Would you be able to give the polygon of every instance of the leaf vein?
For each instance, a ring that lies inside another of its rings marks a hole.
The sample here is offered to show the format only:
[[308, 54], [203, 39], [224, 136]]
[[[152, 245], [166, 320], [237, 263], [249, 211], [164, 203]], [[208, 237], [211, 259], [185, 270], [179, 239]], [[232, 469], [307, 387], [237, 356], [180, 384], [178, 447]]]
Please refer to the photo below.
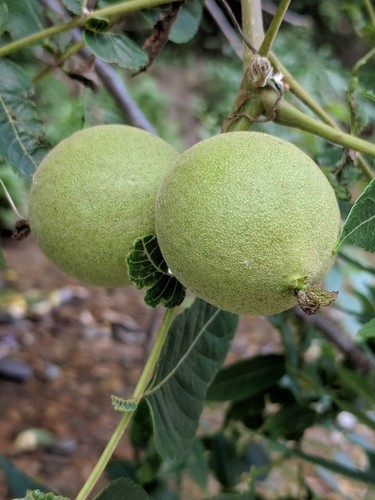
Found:
[[185, 353], [180, 359], [174, 368], [169, 374], [167, 374], [165, 378], [152, 388], [148, 394], [151, 394], [155, 392], [167, 382], [176, 372], [185, 361], [199, 340], [201, 336], [218, 315], [220, 314], [221, 310], [217, 309], [207, 322], [205, 322], [196, 336], [194, 340], [190, 345], [188, 350]]

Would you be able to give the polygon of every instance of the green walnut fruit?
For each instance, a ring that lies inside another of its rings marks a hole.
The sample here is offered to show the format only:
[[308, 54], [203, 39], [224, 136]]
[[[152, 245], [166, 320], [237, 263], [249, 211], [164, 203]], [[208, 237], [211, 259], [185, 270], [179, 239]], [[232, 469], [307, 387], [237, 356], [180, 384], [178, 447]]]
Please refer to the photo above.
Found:
[[45, 158], [34, 175], [29, 200], [29, 219], [32, 233], [45, 255], [63, 271], [87, 284], [109, 287], [123, 286], [130, 283], [127, 273], [126, 256], [136, 238], [155, 232], [154, 225], [154, 208], [157, 189], [166, 170], [177, 159], [178, 153], [162, 139], [141, 129], [123, 125], [103, 125], [81, 130], [58, 144]]
[[245, 315], [269, 315], [289, 309], [296, 304], [295, 288], [305, 284], [316, 285], [321, 283], [333, 263], [333, 249], [340, 230], [340, 216], [335, 194], [327, 180], [315, 163], [302, 151], [288, 142], [266, 134], [253, 132], [233, 132], [212, 137], [195, 145], [182, 154], [165, 176], [159, 188], [156, 203], [156, 232], [161, 251], [171, 271], [181, 283], [201, 298], [222, 309]]

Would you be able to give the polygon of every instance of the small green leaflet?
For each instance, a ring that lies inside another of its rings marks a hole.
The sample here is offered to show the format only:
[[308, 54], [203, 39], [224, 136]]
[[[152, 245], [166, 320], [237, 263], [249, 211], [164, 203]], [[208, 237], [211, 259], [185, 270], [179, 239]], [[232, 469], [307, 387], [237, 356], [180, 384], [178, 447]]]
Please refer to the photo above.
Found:
[[161, 253], [156, 236], [150, 235], [136, 240], [133, 245], [133, 249], [127, 256], [128, 274], [132, 282], [139, 288], [147, 290], [144, 299], [146, 304], [152, 307], [156, 307], [160, 304], [167, 308], [172, 308], [181, 304], [185, 297], [185, 289], [181, 283], [169, 272], [168, 267]]
[[137, 401], [133, 399], [125, 399], [118, 397], [114, 395], [111, 395], [111, 400], [114, 410], [119, 411], [124, 413], [127, 412], [132, 412], [136, 410], [138, 405]]
[[76, 15], [80, 15], [82, 11], [82, 8], [83, 0], [61, 0], [64, 2], [63, 3], [69, 11]]
[[363, 325], [360, 329], [357, 334], [359, 338], [364, 340], [371, 339], [375, 338], [375, 318], [373, 318], [373, 319]]
[[344, 245], [355, 245], [369, 252], [375, 252], [375, 179], [373, 179], [358, 198], [349, 213], [335, 247], [334, 252], [335, 254]]
[[37, 490], [29, 491], [31, 490], [27, 491], [26, 496], [22, 498], [16, 499], [14, 500], [70, 500], [66, 497], [60, 496], [61, 495], [58, 496], [51, 492], [45, 493], [39, 490]]
[[99, 32], [86, 29], [83, 35], [84, 40], [87, 46], [93, 54], [108, 63], [115, 63], [124, 69], [139, 70], [148, 64], [148, 56], [135, 42], [125, 35], [116, 34], [108, 32]]
[[198, 31], [202, 16], [203, 4], [202, 0], [190, 0], [184, 4], [181, 11], [173, 25], [168, 39], [179, 44], [186, 43], [192, 39]]
[[86, 29], [92, 32], [100, 33], [104, 31], [108, 28], [109, 24], [108, 20], [104, 18], [95, 17], [95, 18], [88, 19], [85, 26]]
[[7, 5], [8, 11], [8, 21], [7, 30], [12, 39], [16, 40], [40, 31], [44, 29], [44, 18], [42, 9], [39, 0], [2, 0]]

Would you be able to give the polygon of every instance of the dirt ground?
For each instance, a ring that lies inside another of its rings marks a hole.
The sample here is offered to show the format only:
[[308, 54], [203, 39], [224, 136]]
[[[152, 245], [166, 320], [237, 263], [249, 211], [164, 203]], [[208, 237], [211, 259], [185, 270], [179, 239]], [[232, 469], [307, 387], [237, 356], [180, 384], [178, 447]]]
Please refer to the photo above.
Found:
[[[0, 452], [21, 469], [45, 483], [55, 492], [74, 498], [87, 477], [112, 433], [119, 419], [119, 414], [112, 410], [110, 395], [130, 396], [146, 358], [163, 311], [154, 311], [143, 304], [143, 294], [133, 287], [111, 290], [84, 287], [61, 272], [43, 256], [30, 236], [22, 242], [4, 241], [7, 270], [4, 274], [0, 314], [0, 357], [23, 363], [33, 372], [24, 375], [27, 380], [20, 383], [0, 380]], [[279, 338], [264, 319], [242, 319], [227, 361], [260, 353], [279, 351]], [[35, 428], [49, 431], [58, 439], [51, 449], [34, 448], [25, 437], [20, 440], [20, 433]], [[116, 458], [131, 458], [131, 449], [125, 436], [115, 453]], [[7, 500], [11, 497], [0, 475], [0, 499]], [[186, 498], [190, 500], [194, 496], [192, 491]], [[98, 487], [106, 483], [104, 477]]]

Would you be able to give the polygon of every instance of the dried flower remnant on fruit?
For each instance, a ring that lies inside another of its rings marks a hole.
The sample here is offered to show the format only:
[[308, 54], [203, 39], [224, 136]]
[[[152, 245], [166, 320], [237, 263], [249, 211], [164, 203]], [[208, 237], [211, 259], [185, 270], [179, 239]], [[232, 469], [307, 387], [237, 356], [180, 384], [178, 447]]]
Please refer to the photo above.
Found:
[[325, 290], [319, 286], [310, 284], [305, 284], [299, 289], [294, 289], [293, 292], [297, 299], [299, 305], [305, 314], [312, 315], [316, 313], [321, 307], [325, 307], [329, 305], [336, 300], [338, 293], [337, 291], [330, 292]]

